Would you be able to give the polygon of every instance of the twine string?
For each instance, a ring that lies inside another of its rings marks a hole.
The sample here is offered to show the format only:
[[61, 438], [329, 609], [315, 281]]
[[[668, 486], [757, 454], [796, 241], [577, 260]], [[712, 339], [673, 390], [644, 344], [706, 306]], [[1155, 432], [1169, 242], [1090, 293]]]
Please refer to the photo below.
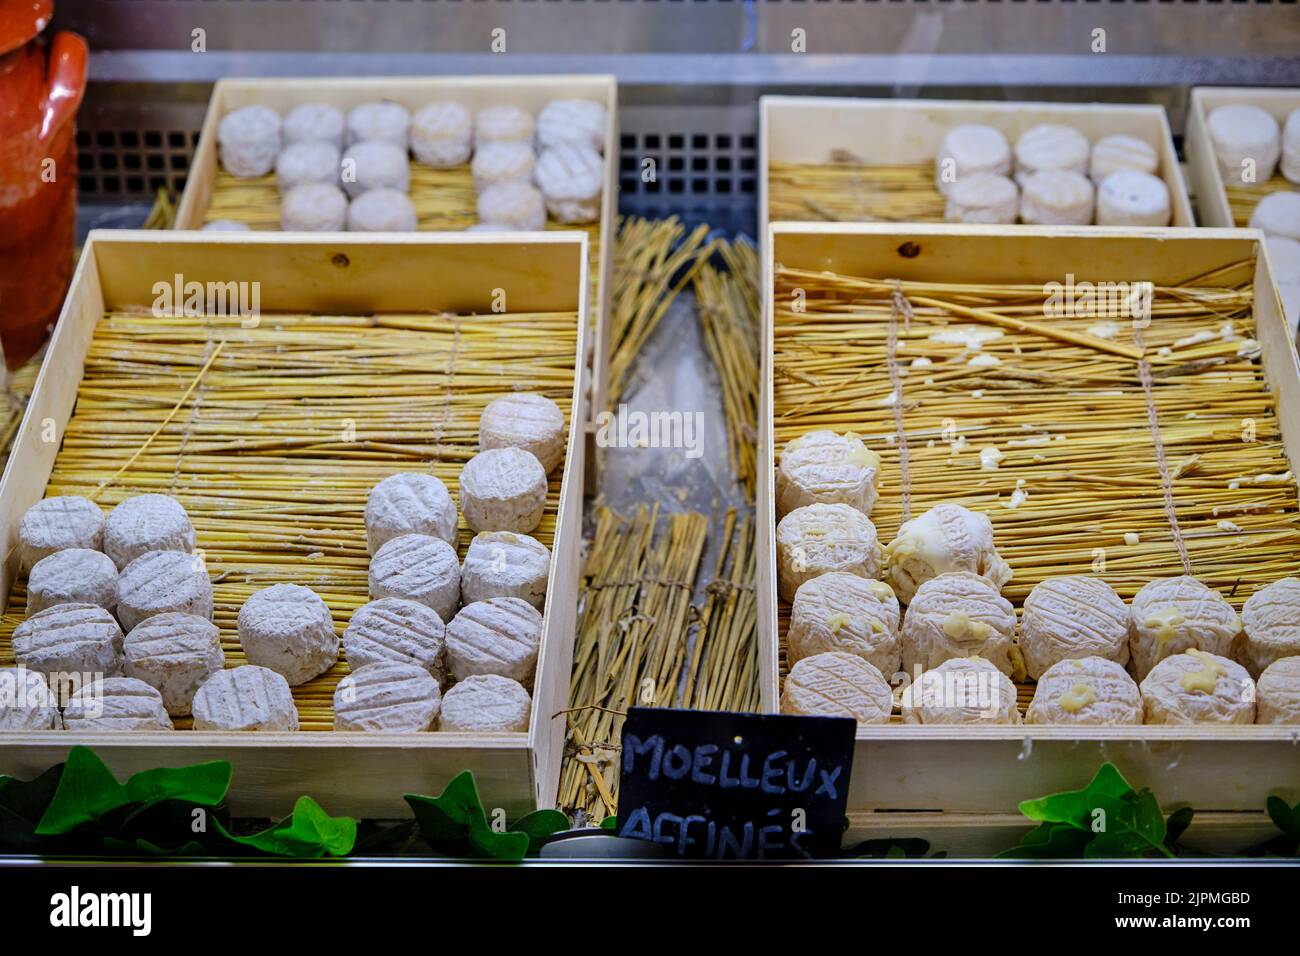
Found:
[[[1153, 379], [1150, 364], [1144, 357], [1138, 360], [1138, 374], [1143, 388], [1149, 429], [1152, 436], [1162, 489], [1164, 510], [1174, 543], [1185, 574], [1191, 575], [1193, 570], [1185, 539], [1181, 530], [1177, 515], [1173, 491], [1172, 478], [1160, 429], [1159, 416], [1154, 398]], [[1140, 348], [1145, 348], [1140, 323], [1134, 330], [1133, 341]]]

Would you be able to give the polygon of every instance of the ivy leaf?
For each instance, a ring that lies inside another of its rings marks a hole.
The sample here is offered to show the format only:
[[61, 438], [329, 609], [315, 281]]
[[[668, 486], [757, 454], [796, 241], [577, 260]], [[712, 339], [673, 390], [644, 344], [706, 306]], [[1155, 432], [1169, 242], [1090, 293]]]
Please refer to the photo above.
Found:
[[1172, 850], [1177, 842], [1192, 822], [1195, 812], [1192, 807], [1183, 807], [1173, 812], [1166, 821], [1166, 832], [1165, 846]]
[[1017, 846], [998, 854], [998, 858], [1019, 859], [1058, 859], [1079, 858], [1092, 838], [1091, 832], [1066, 823], [1043, 823], [1023, 837]]
[[0, 848], [10, 852], [31, 852], [39, 846], [40, 841], [36, 834], [37, 825], [54, 797], [64, 770], [64, 765], [60, 764], [50, 768], [32, 781], [22, 781], [8, 776], [0, 777]]
[[604, 818], [600, 824], [601, 829], [617, 830], [618, 819], [617, 815], [611, 815]]
[[412, 810], [424, 839], [435, 852], [456, 856], [474, 856], [506, 861], [519, 861], [528, 853], [530, 838], [526, 833], [510, 832], [498, 833], [488, 823], [480, 800], [472, 773], [465, 771], [454, 778], [437, 798], [411, 794], [403, 796]]
[[884, 838], [863, 841], [846, 851], [843, 855], [859, 858], [925, 858], [930, 848], [929, 841], [919, 838]]
[[418, 829], [415, 820], [410, 820], [386, 826], [371, 820], [359, 820], [357, 839], [352, 851], [353, 855], [365, 855], [373, 853], [399, 852], [408, 848]]
[[125, 785], [119, 784], [109, 769], [91, 748], [76, 745], [70, 752], [56, 791], [36, 829], [38, 835], [65, 834], [84, 824], [101, 820], [110, 813], [134, 805], [139, 809], [147, 808], [164, 801], [173, 800], [205, 806], [218, 806], [224, 798], [231, 779], [230, 763], [221, 761], [174, 769], [162, 768], [133, 775]]
[[105, 851], [124, 855], [178, 857], [198, 857], [214, 855], [212, 851], [197, 841], [189, 841], [178, 847], [169, 850], [141, 837], [133, 841], [109, 836], [104, 839]]
[[1174, 855], [1165, 847], [1167, 828], [1164, 816], [1154, 795], [1148, 788], [1133, 795], [1119, 799], [1106, 795], [1098, 798], [1098, 808], [1105, 812], [1104, 828], [1096, 832], [1083, 853], [1089, 858], [1125, 858], [1144, 857], [1154, 852], [1166, 857]]
[[129, 802], [152, 805], [168, 799], [207, 807], [218, 806], [226, 797], [232, 778], [231, 763], [224, 761], [215, 761], [177, 769], [163, 768], [141, 772], [130, 777], [125, 786]]
[[1271, 796], [1267, 799], [1266, 806], [1269, 816], [1280, 831], [1288, 837], [1300, 840], [1300, 802], [1293, 808], [1288, 806], [1287, 802], [1276, 796]]
[[304, 859], [317, 859], [327, 855], [339, 857], [347, 855], [356, 843], [357, 821], [349, 817], [331, 817], [311, 797], [303, 796], [296, 801], [292, 814], [269, 829], [250, 836], [234, 836], [217, 820], [212, 821], [214, 828], [227, 839], [233, 842], [271, 855]]
[[521, 818], [512, 826], [510, 830], [525, 833], [529, 840], [528, 853], [537, 853], [552, 834], [567, 830], [570, 824], [568, 819], [562, 812], [552, 809], [541, 809], [528, 814]]
[[1112, 763], [1106, 762], [1101, 766], [1092, 780], [1083, 790], [1063, 792], [1023, 802], [1018, 806], [1022, 814], [1032, 820], [1045, 823], [1060, 823], [1090, 830], [1092, 814], [1103, 798], [1121, 798], [1132, 793], [1133, 789]]

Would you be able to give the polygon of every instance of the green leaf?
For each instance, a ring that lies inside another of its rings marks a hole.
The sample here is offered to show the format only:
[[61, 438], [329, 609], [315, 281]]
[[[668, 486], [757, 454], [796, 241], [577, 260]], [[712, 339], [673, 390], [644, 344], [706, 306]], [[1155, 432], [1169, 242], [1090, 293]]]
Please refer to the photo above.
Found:
[[1022, 802], [1019, 807], [1022, 814], [1032, 820], [1047, 823], [1062, 823], [1090, 830], [1092, 813], [1099, 805], [1100, 798], [1120, 798], [1133, 792], [1133, 788], [1111, 762], [1105, 762], [1084, 790], [1064, 792]]
[[250, 836], [234, 836], [219, 821], [213, 820], [213, 827], [230, 841], [271, 855], [303, 859], [316, 859], [327, 855], [339, 857], [347, 855], [355, 844], [357, 828], [356, 820], [349, 817], [330, 817], [311, 797], [303, 796], [296, 801], [292, 814], [269, 829]]
[[178, 847], [171, 849], [164, 848], [142, 837], [132, 841], [109, 836], [104, 838], [104, 847], [107, 852], [115, 854], [135, 856], [198, 857], [215, 855], [211, 849], [196, 841], [189, 841]]
[[130, 802], [125, 788], [118, 783], [112, 773], [93, 751], [83, 746], [75, 746], [71, 750], [54, 796], [36, 828], [37, 835], [54, 835], [66, 833]]
[[1017, 846], [998, 854], [998, 858], [1019, 859], [1063, 859], [1080, 858], [1091, 838], [1091, 832], [1066, 823], [1043, 823], [1025, 835]]
[[220, 761], [179, 768], [163, 768], [141, 772], [132, 776], [125, 785], [119, 784], [109, 769], [92, 750], [83, 746], [76, 746], [71, 750], [57, 790], [36, 831], [41, 836], [67, 833], [84, 824], [102, 820], [108, 813], [130, 806], [145, 808], [170, 800], [205, 806], [218, 806], [224, 798], [230, 783], [232, 769], [228, 762]]
[[617, 815], [611, 815], [604, 818], [599, 827], [603, 829], [617, 830], [618, 823], [618, 819]]
[[163, 768], [141, 772], [130, 777], [125, 786], [129, 802], [150, 805], [166, 800], [175, 800], [206, 807], [218, 806], [226, 797], [232, 778], [231, 763], [224, 761], [215, 761], [177, 769]]
[[919, 838], [882, 838], [863, 841], [845, 851], [840, 855], [857, 858], [925, 858], [930, 848], [929, 841]]
[[0, 849], [10, 852], [30, 852], [38, 848], [40, 841], [36, 833], [38, 824], [50, 804], [57, 789], [64, 769], [63, 763], [50, 768], [32, 781], [23, 781], [10, 777], [0, 777]]
[[527, 835], [529, 840], [529, 853], [537, 853], [552, 834], [569, 829], [570, 824], [568, 819], [562, 812], [552, 809], [541, 809], [528, 814], [521, 818], [511, 827], [512, 831], [521, 832]]
[[479, 798], [472, 773], [465, 771], [454, 778], [437, 798], [411, 794], [404, 796], [416, 819], [425, 840], [434, 851], [453, 856], [473, 856], [506, 861], [522, 860], [529, 850], [530, 838], [526, 833], [497, 832], [489, 825]]
[[1293, 808], [1288, 806], [1287, 802], [1276, 796], [1271, 796], [1267, 798], [1266, 806], [1269, 816], [1280, 831], [1287, 836], [1296, 839], [1300, 839], [1300, 802]]
[[1190, 825], [1194, 817], [1194, 810], [1190, 807], [1183, 807], [1173, 812], [1166, 821], [1166, 832], [1165, 845], [1172, 850], [1179, 839]]
[[1137, 794], [1118, 799], [1105, 795], [1098, 799], [1098, 807], [1105, 812], [1105, 827], [1096, 833], [1084, 851], [1087, 858], [1130, 858], [1143, 857], [1153, 853], [1168, 857], [1173, 854], [1164, 846], [1167, 830], [1163, 814], [1153, 793], [1146, 788]]

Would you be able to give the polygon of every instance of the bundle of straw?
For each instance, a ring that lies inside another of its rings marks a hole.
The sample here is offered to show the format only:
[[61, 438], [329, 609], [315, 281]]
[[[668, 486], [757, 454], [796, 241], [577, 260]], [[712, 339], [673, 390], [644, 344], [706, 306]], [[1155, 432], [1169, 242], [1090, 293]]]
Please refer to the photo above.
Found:
[[[597, 819], [616, 812], [620, 733], [629, 707], [679, 707], [751, 711], [757, 708], [757, 646], [755, 638], [754, 541], [752, 517], [738, 523], [735, 511], [728, 512], [722, 523], [723, 546], [707, 580], [700, 580], [709, 522], [704, 515], [688, 512], [659, 519], [657, 504], [628, 517], [601, 507], [596, 515], [596, 532], [584, 569], [567, 726], [567, 743], [558, 806]], [[706, 593], [701, 605], [692, 600], [698, 588]]]
[[[1282, 443], [1276, 404], [1257, 358], [1252, 311], [1253, 262], [1243, 262], [1154, 291], [1150, 324], [1140, 336], [1150, 371], [1152, 401], [1166, 467], [1162, 470], [1138, 361], [1116, 349], [1097, 348], [1098, 337], [1117, 347], [1133, 334], [1131, 320], [1112, 321], [1100, 311], [1042, 322], [1043, 285], [922, 283], [778, 269], [776, 284], [774, 377], [775, 448], [814, 428], [857, 432], [883, 457], [880, 497], [871, 515], [883, 543], [896, 535], [907, 500], [912, 514], [949, 500], [990, 515], [997, 547], [1016, 573], [1004, 592], [1016, 604], [1045, 576], [1099, 574], [1128, 599], [1151, 578], [1191, 573], [1238, 606], [1259, 586], [1296, 573], [1300, 560], [1300, 502]], [[943, 333], [971, 324], [998, 334], [981, 347], [965, 347]], [[895, 393], [888, 374], [891, 323], [901, 388]], [[901, 410], [910, 483], [905, 487], [895, 405]], [[806, 310], [792, 309], [794, 289], [806, 290]], [[911, 308], [903, 315], [892, 295], [897, 288]], [[781, 603], [781, 633], [784, 638], [789, 608]]]
[[773, 162], [769, 164], [768, 183], [769, 218], [773, 221], [888, 221], [892, 222], [945, 221], [945, 201], [935, 186], [935, 164], [931, 162], [893, 165], [869, 165], [848, 156], [840, 156], [824, 164]]
[[665, 220], [630, 218], [621, 222], [616, 242], [609, 342], [608, 391], [610, 405], [616, 404], [629, 383], [637, 359], [679, 292], [702, 266], [712, 250], [705, 242], [710, 230], [705, 224], [688, 233], [676, 216]]
[[720, 377], [728, 431], [730, 463], [733, 476], [744, 485], [751, 501], [754, 497], [756, 474], [757, 413], [759, 398], [760, 343], [759, 266], [757, 253], [753, 245], [743, 239], [735, 242], [719, 241], [715, 247], [726, 269], [720, 270], [707, 263], [695, 274], [693, 289], [706, 347]]
[[[43, 350], [17, 370], [7, 374], [3, 396], [0, 396], [0, 471], [2, 471], [9, 456], [13, 441], [19, 427], [43, 359]], [[0, 369], [0, 374], [4, 374], [4, 370]]]
[[[312, 587], [329, 606], [339, 633], [368, 596], [364, 505], [371, 486], [394, 472], [419, 471], [438, 475], [457, 498], [460, 468], [477, 450], [479, 416], [487, 402], [523, 383], [555, 400], [568, 415], [572, 397], [577, 321], [573, 313], [509, 314], [486, 317], [421, 314], [360, 316], [263, 315], [257, 328], [242, 328], [236, 318], [162, 318], [112, 311], [96, 327], [78, 396], [46, 493], [87, 495], [108, 509], [130, 495], [153, 491], [174, 495], [189, 512], [214, 590], [216, 619], [229, 667], [244, 662], [236, 631], [236, 614], [252, 592], [279, 582]], [[330, 730], [332, 693], [348, 666], [342, 662], [320, 677], [294, 689], [303, 730]], [[0, 666], [12, 662], [11, 631], [25, 618], [25, 581], [18, 582], [0, 626]], [[549, 547], [553, 538], [561, 472], [552, 473], [545, 516], [535, 536]], [[462, 525], [459, 544], [463, 555], [472, 534]]]

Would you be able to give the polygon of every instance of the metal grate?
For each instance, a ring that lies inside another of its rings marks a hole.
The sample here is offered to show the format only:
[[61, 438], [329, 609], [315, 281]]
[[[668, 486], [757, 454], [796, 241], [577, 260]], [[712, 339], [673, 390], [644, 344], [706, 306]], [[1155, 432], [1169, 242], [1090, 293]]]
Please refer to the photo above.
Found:
[[108, 201], [150, 198], [161, 188], [180, 195], [199, 136], [198, 129], [146, 129], [82, 128], [77, 133], [79, 190], [82, 199], [88, 201]]

